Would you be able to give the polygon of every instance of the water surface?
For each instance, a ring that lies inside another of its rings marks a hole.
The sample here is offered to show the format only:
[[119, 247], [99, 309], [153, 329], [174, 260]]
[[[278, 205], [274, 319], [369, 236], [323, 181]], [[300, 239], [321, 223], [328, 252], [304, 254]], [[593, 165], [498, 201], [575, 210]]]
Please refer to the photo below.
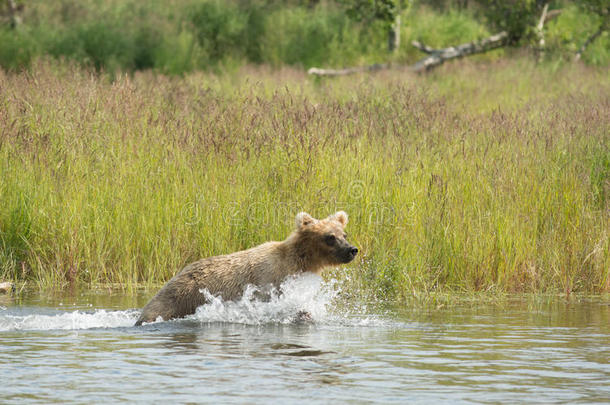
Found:
[[[234, 304], [219, 300], [200, 308], [196, 314], [184, 320], [151, 323], [142, 327], [132, 327], [150, 294], [136, 296], [100, 291], [66, 293], [61, 296], [26, 295], [0, 298], [0, 403], [91, 403], [111, 402], [232, 403], [265, 403], [280, 399], [285, 403], [557, 403], [610, 403], [610, 302], [598, 299], [556, 300], [545, 304], [517, 299], [498, 305], [465, 304], [445, 309], [412, 309], [386, 305], [348, 306], [337, 303], [336, 291], [314, 279], [293, 280], [284, 295], [263, 303], [248, 298]], [[294, 323], [294, 313], [307, 309], [314, 321]]]

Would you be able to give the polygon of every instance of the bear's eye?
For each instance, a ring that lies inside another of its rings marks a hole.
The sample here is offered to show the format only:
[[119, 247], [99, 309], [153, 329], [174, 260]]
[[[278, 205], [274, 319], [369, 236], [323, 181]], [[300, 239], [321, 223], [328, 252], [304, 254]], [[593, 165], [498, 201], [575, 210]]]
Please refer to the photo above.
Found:
[[334, 245], [335, 241], [336, 241], [336, 237], [334, 235], [330, 234], [325, 236], [325, 243], [330, 246]]

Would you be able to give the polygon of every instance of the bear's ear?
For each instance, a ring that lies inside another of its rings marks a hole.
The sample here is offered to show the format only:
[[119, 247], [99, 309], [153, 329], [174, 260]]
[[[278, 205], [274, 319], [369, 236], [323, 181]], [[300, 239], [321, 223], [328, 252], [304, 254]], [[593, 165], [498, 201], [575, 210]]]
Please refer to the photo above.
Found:
[[329, 217], [329, 218], [337, 221], [344, 227], [347, 225], [348, 221], [348, 216], [346, 212], [342, 211], [339, 211]]
[[299, 229], [305, 226], [307, 226], [315, 222], [316, 220], [306, 212], [301, 212], [297, 214], [296, 219], [296, 228]]

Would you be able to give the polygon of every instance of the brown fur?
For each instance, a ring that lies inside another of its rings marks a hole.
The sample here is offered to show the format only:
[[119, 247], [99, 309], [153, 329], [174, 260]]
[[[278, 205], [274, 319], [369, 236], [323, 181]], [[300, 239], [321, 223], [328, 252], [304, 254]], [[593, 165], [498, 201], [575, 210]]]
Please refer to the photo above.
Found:
[[344, 231], [348, 218], [346, 212], [340, 211], [323, 220], [317, 220], [305, 213], [299, 213], [296, 218], [296, 230], [282, 242], [268, 242], [250, 249], [226, 255], [202, 259], [186, 266], [167, 283], [151, 300], [144, 308], [136, 325], [153, 321], [160, 317], [164, 320], [179, 318], [194, 313], [197, 307], [205, 304], [206, 300], [201, 290], [206, 289], [213, 295], [220, 295], [225, 300], [234, 300], [239, 298], [247, 285], [265, 286], [270, 285], [278, 287], [287, 276], [307, 272], [320, 273], [324, 267], [350, 262], [355, 256], [358, 250], [348, 243]]

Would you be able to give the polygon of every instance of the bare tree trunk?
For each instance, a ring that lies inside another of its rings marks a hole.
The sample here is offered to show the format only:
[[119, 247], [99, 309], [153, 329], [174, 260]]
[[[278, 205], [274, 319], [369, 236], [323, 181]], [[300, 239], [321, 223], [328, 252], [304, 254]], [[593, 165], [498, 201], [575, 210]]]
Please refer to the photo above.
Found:
[[398, 50], [400, 46], [400, 37], [401, 21], [401, 17], [398, 13], [394, 22], [388, 30], [388, 49], [390, 53], [392, 53]]
[[605, 29], [605, 25], [603, 24], [602, 24], [597, 31], [590, 36], [583, 44], [579, 49], [576, 54], [574, 58], [575, 61], [579, 61], [581, 59], [582, 55], [590, 44], [594, 41], [602, 34]]
[[542, 61], [544, 57], [545, 47], [544, 29], [543, 31], [545, 21], [546, 21], [549, 3], [548, 2], [544, 5], [540, 19], [536, 27], [536, 34], [538, 38], [538, 47], [536, 51], [537, 56], [536, 57], [538, 63]]
[[22, 10], [24, 6], [17, 6], [14, 0], [7, 0], [6, 3], [8, 7], [8, 12], [3, 16], [8, 17], [10, 24], [11, 28], [15, 28], [19, 25], [21, 24], [21, 19], [18, 14], [18, 12]]

